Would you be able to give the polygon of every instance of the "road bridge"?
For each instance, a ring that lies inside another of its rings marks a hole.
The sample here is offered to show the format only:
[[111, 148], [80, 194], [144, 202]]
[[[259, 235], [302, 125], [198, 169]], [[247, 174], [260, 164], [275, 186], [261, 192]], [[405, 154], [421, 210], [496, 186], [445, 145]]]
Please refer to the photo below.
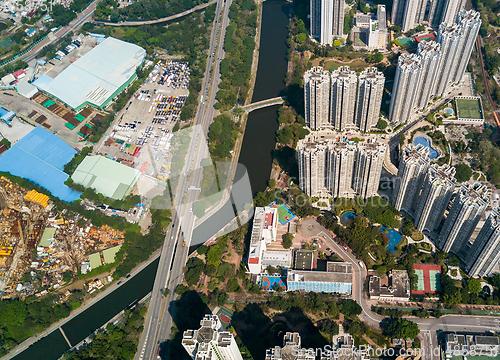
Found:
[[125, 26], [135, 26], [148, 25], [160, 23], [170, 21], [190, 14], [196, 11], [202, 10], [210, 5], [215, 4], [218, 0], [211, 0], [207, 3], [201, 4], [180, 13], [174, 14], [167, 17], [162, 18], [153, 20], [145, 20], [127, 21], [123, 21], [118, 23], [110, 22], [111, 21], [96, 20], [92, 21], [96, 24], [103, 24], [107, 26], [118, 26], [116, 27]]

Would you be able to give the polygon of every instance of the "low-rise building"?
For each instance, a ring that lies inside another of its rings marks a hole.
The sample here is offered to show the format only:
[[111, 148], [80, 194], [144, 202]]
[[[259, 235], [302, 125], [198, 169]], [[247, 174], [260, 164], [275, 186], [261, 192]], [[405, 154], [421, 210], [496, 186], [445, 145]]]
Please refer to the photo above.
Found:
[[315, 360], [315, 355], [313, 349], [301, 349], [301, 336], [297, 333], [287, 332], [284, 337], [283, 342], [283, 347], [276, 346], [266, 351], [266, 356], [265, 360]]
[[495, 356], [499, 354], [500, 346], [499, 338], [495, 336], [473, 335], [449, 333], [446, 337], [445, 350], [446, 358], [452, 358], [452, 356], [457, 356], [482, 355]]
[[353, 274], [351, 263], [341, 262], [327, 262], [327, 271], [288, 270], [287, 277], [287, 291], [306, 291], [345, 294], [351, 294]]
[[410, 283], [408, 274], [406, 270], [393, 270], [388, 273], [387, 282], [385, 285], [382, 278], [376, 275], [371, 275], [369, 279], [369, 295], [371, 300], [396, 301], [408, 301], [410, 297]]
[[268, 206], [264, 207], [256, 207], [254, 217], [251, 237], [250, 242], [248, 261], [248, 268], [250, 273], [255, 274], [259, 274], [268, 266], [279, 266], [285, 268], [290, 268], [292, 261], [292, 255], [290, 250], [283, 251], [277, 250], [267, 250], [267, 246], [276, 240], [278, 215], [277, 208]]

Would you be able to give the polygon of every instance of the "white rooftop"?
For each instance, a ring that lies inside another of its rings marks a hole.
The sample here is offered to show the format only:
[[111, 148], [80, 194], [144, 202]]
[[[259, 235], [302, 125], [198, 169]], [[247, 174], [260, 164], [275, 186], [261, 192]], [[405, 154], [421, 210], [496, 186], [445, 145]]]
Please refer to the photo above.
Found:
[[127, 83], [134, 74], [137, 67], [142, 64], [146, 54], [145, 50], [139, 46], [110, 37], [106, 39], [75, 62], [70, 65], [55, 78], [51, 79], [47, 76], [34, 82], [34, 85], [59, 99], [74, 109], [78, 110], [84, 106], [87, 102], [99, 107], [105, 106], [107, 101], [116, 93], [122, 90], [121, 87]]

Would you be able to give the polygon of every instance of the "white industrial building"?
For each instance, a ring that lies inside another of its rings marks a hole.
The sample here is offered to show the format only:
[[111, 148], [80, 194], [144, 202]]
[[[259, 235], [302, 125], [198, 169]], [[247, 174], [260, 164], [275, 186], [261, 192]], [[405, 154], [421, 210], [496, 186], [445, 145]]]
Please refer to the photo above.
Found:
[[110, 37], [106, 39], [79, 59], [70, 65], [53, 79], [46, 75], [40, 76], [33, 84], [46, 93], [66, 104], [77, 112], [88, 105], [101, 109], [105, 107], [136, 78], [136, 68], [142, 64], [147, 52], [139, 46]]

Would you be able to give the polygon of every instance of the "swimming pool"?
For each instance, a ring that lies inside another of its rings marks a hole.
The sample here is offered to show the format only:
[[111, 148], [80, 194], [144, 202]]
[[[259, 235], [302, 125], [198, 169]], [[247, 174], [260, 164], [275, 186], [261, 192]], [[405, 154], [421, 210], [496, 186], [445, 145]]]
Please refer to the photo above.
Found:
[[414, 144], [417, 145], [422, 145], [428, 147], [430, 150], [430, 159], [434, 159], [438, 157], [439, 153], [431, 146], [431, 140], [425, 137], [418, 137], [414, 139]]
[[386, 249], [388, 252], [395, 253], [397, 244], [401, 241], [402, 237], [400, 233], [393, 229], [392, 228], [390, 229], [385, 226], [383, 226], [379, 229], [381, 233], [389, 238], [389, 243]]
[[357, 216], [352, 212], [347, 212], [343, 214], [341, 220], [343, 224], [347, 224], [350, 220], [354, 219]]

